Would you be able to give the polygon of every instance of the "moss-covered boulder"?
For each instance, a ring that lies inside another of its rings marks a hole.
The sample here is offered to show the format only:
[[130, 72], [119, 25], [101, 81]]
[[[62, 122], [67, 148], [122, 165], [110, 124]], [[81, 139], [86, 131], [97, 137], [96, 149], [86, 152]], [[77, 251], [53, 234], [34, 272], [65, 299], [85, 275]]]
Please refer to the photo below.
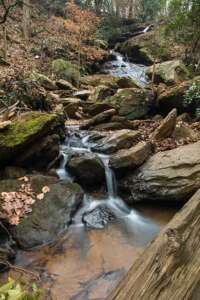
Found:
[[[37, 112], [29, 112], [21, 115], [13, 119], [12, 123], [8, 129], [0, 133], [0, 167], [4, 166], [9, 163], [12, 162], [13, 165], [36, 167], [37, 165], [44, 166], [44, 164], [48, 163], [55, 158], [59, 151], [59, 138], [63, 133], [63, 121], [54, 114], [43, 113]], [[52, 148], [50, 147], [52, 144]]]
[[69, 61], [62, 59], [57, 59], [52, 62], [52, 72], [58, 77], [66, 80], [73, 84], [74, 86], [78, 86], [79, 85], [80, 73], [77, 65], [74, 64]]
[[147, 65], [152, 65], [155, 59], [162, 61], [168, 60], [172, 58], [171, 55], [170, 50], [166, 41], [159, 37], [159, 39], [155, 37], [155, 33], [154, 31], [150, 31], [145, 33], [129, 39], [126, 41], [118, 45], [117, 50], [124, 54], [126, 54], [133, 62], [140, 63]]
[[57, 88], [56, 83], [45, 75], [43, 74], [38, 73], [34, 72], [31, 76], [32, 79], [36, 81], [37, 81], [37, 83], [43, 87], [48, 90], [56, 90]]
[[158, 109], [160, 112], [165, 114], [169, 112], [174, 108], [178, 108], [177, 109], [179, 113], [185, 112], [187, 109], [188, 111], [189, 112], [194, 112], [196, 108], [195, 106], [189, 106], [186, 108], [184, 104], [184, 96], [187, 90], [191, 87], [193, 83], [197, 83], [200, 84], [200, 76], [197, 76], [191, 80], [185, 81], [177, 85], [170, 88], [164, 89], [163, 89], [158, 93], [157, 102]]
[[125, 117], [130, 120], [139, 119], [145, 117], [149, 112], [153, 103], [152, 104], [151, 96], [150, 92], [146, 90], [142, 89], [134, 88], [126, 88], [128, 89], [124, 89], [118, 90], [118, 91], [115, 95], [111, 97], [106, 99], [105, 102], [111, 105], [117, 110], [119, 115]]
[[148, 68], [147, 67], [146, 73], [151, 79], [152, 77], [153, 72], [154, 72], [155, 79], [155, 83], [158, 83], [163, 82], [169, 85], [175, 84], [189, 79], [190, 74], [186, 67], [181, 60], [171, 60], [173, 61], [168, 61], [161, 63], [156, 64], [155, 67], [155, 73], [154, 70], [154, 67], [152, 66]]

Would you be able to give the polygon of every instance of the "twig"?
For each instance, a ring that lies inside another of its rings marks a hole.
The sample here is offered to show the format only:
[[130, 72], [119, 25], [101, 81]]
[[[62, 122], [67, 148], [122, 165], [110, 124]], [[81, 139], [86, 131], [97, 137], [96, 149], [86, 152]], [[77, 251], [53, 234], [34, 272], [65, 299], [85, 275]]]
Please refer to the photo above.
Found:
[[41, 280], [40, 275], [38, 273], [30, 271], [30, 270], [22, 268], [23, 267], [12, 265], [9, 261], [5, 260], [7, 261], [0, 260], [0, 263], [4, 265], [9, 267], [11, 269], [17, 272], [19, 272], [23, 273], [28, 274], [34, 277], [38, 280]]

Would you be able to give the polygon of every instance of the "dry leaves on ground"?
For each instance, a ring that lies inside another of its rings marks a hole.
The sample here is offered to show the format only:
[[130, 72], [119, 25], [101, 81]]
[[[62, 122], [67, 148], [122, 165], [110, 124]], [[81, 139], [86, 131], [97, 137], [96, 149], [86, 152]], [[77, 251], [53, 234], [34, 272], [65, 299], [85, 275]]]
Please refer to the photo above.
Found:
[[41, 193], [36, 195], [33, 190], [29, 181], [29, 178], [25, 176], [26, 177], [19, 178], [18, 180], [23, 182], [20, 187], [17, 191], [6, 192], [2, 192], [0, 196], [1, 200], [2, 200], [3, 204], [2, 203], [3, 214], [11, 225], [18, 225], [20, 222], [21, 218], [22, 218], [29, 213], [32, 212], [32, 206], [37, 200], [43, 200], [45, 196], [46, 193], [50, 192], [50, 188], [48, 186], [44, 186]]

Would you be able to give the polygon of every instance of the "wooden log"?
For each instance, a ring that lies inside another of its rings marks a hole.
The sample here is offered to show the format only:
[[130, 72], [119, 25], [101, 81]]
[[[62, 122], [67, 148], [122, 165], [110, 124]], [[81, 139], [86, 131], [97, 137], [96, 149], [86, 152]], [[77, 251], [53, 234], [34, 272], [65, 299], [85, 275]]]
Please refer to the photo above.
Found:
[[161, 232], [155, 240], [151, 242], [141, 255], [133, 265], [125, 277], [108, 298], [108, 300], [200, 300], [200, 190], [198, 190], [187, 204], [181, 209]]

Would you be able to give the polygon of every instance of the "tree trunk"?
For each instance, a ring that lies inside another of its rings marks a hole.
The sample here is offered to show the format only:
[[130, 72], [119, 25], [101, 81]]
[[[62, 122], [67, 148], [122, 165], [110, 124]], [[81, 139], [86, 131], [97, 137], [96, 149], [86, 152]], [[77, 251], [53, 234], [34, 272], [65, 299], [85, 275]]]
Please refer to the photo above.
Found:
[[24, 0], [23, 5], [23, 31], [25, 40], [28, 41], [30, 37], [30, 28], [31, 24], [30, 9], [30, 0]]
[[188, 203], [174, 217], [153, 242], [148, 246], [140, 257], [135, 262], [128, 273], [122, 281], [108, 298], [108, 300], [194, 300], [200, 300], [200, 190], [198, 190]]
[[3, 27], [3, 39], [4, 41], [3, 46], [3, 50], [5, 62], [7, 59], [7, 51], [8, 47], [7, 42], [7, 31], [6, 24], [4, 24]]

